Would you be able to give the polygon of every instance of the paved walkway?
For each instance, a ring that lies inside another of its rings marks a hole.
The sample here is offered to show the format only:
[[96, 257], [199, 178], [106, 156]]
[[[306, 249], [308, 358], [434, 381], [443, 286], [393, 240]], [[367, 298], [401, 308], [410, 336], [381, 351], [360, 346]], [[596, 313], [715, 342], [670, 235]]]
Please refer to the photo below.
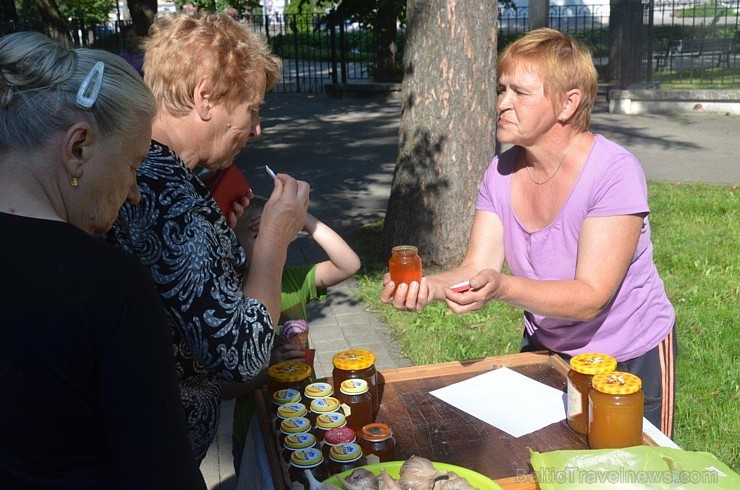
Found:
[[[397, 153], [400, 103], [359, 100], [331, 100], [319, 95], [282, 94], [268, 97], [263, 113], [263, 136], [249, 142], [248, 149], [237, 159], [257, 194], [269, 195], [272, 183], [261, 168], [267, 163], [274, 171], [287, 173], [310, 183], [312, 187], [310, 212], [345, 235], [363, 224], [376, 221], [384, 215]], [[644, 115], [610, 115], [603, 100], [594, 111], [591, 130], [624, 145], [642, 161], [648, 180], [740, 184], [740, 117], [702, 114], [687, 114], [672, 116]], [[376, 355], [379, 370], [410, 365], [375, 315], [367, 311], [355, 296], [356, 282], [351, 280], [330, 290], [327, 301], [311, 305], [309, 315], [311, 341], [317, 349], [316, 369], [319, 377], [331, 374], [331, 358], [334, 353], [352, 347], [371, 349]], [[201, 466], [209, 488], [225, 490], [235, 488], [230, 439], [232, 403], [223, 403], [219, 434]], [[289, 261], [293, 263], [321, 261], [320, 252], [305, 238], [299, 237], [292, 246]]]

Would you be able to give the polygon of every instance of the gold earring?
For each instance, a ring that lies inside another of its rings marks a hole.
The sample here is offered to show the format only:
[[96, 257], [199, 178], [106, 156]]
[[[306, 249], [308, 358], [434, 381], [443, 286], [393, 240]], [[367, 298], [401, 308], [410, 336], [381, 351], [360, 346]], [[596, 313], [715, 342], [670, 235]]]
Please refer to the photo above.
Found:
[[78, 186], [78, 179], [75, 177], [74, 176], [71, 180], [71, 185], [73, 188], [77, 188]]

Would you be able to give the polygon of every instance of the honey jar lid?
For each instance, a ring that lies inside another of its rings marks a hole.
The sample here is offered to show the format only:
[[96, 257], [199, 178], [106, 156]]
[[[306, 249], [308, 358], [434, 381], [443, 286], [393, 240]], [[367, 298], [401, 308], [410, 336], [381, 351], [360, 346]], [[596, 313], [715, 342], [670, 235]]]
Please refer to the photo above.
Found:
[[593, 388], [600, 392], [607, 394], [622, 395], [636, 393], [641, 389], [641, 380], [638, 376], [624, 372], [614, 371], [616, 372], [595, 375], [592, 381]]
[[355, 431], [348, 427], [336, 427], [338, 428], [333, 428], [327, 431], [324, 438], [324, 442], [327, 444], [334, 445], [351, 442], [355, 442], [356, 438]]
[[593, 375], [613, 372], [617, 368], [617, 363], [616, 359], [605, 354], [597, 353], [585, 353], [574, 356], [570, 360], [570, 367], [575, 371], [584, 374]]
[[410, 255], [418, 253], [418, 247], [411, 245], [400, 245], [392, 247], [392, 253], [398, 253], [402, 255]]
[[304, 394], [309, 398], [315, 399], [327, 397], [333, 395], [333, 389], [330, 384], [321, 382], [317, 382], [308, 385], [304, 390]]
[[352, 349], [350, 350], [342, 351], [335, 355], [332, 360], [333, 366], [338, 369], [350, 371], [366, 369], [373, 365], [375, 361], [375, 356], [370, 351], [357, 349]]
[[329, 451], [329, 458], [334, 461], [339, 462], [349, 462], [354, 461], [362, 457], [363, 453], [361, 448], [358, 444], [350, 442], [351, 443], [342, 443], [332, 446]]
[[373, 442], [378, 442], [383, 441], [392, 437], [392, 430], [388, 425], [380, 423], [371, 423], [363, 426], [361, 432], [362, 438], [368, 441]]
[[315, 448], [308, 448], [304, 449], [295, 450], [291, 455], [291, 464], [299, 468], [309, 468], [317, 466], [323, 462], [323, 455], [321, 451]]
[[280, 429], [282, 433], [287, 434], [293, 434], [306, 432], [311, 429], [311, 422], [307, 418], [303, 417], [292, 417], [283, 419], [280, 424]]
[[268, 368], [268, 376], [276, 382], [288, 383], [301, 381], [310, 377], [311, 376], [312, 370], [310, 366], [304, 363], [288, 361], [275, 364]]
[[339, 409], [340, 405], [339, 400], [333, 397], [326, 397], [313, 400], [311, 402], [310, 408], [312, 412], [318, 413], [322, 413], [333, 412]]
[[305, 405], [301, 403], [291, 403], [289, 404], [280, 405], [277, 409], [277, 414], [279, 418], [285, 419], [299, 417], [303, 417], [307, 412]]
[[316, 420], [316, 426], [321, 429], [327, 430], [328, 429], [345, 426], [346, 422], [346, 418], [344, 414], [337, 412], [332, 412], [319, 415]]
[[347, 379], [340, 384], [340, 392], [344, 394], [351, 395], [357, 395], [365, 393], [369, 390], [367, 381], [363, 379]]
[[301, 396], [299, 391], [294, 389], [283, 389], [276, 391], [273, 395], [273, 403], [277, 405], [281, 405], [289, 403], [296, 403], [301, 400]]
[[314, 435], [306, 432], [302, 433], [291, 434], [285, 437], [283, 445], [284, 445], [284, 448], [294, 451], [296, 450], [310, 448], [314, 446], [316, 442], [316, 439]]

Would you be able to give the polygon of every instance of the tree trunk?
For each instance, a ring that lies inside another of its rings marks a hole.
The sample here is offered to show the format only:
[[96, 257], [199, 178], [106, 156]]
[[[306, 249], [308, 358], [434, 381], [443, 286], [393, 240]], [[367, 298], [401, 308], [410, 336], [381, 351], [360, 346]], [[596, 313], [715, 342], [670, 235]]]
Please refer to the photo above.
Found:
[[403, 244], [417, 245], [425, 267], [457, 264], [466, 251], [479, 184], [484, 170], [490, 162], [495, 150], [497, 11], [494, 4], [464, 0], [407, 0], [407, 41], [403, 65], [405, 74], [402, 86], [403, 101], [400, 128], [399, 151], [379, 251], [380, 257], [389, 258], [392, 246]]
[[0, 22], [4, 23], [9, 22], [18, 22], [18, 16], [14, 0], [2, 0], [2, 4], [0, 6]]
[[380, 82], [391, 82], [396, 81], [397, 77], [396, 72], [397, 33], [396, 24], [398, 16], [398, 9], [399, 3], [395, 0], [381, 0], [378, 7], [376, 22], [376, 26], [378, 34], [377, 55], [377, 65], [376, 80]]
[[69, 32], [68, 24], [59, 11], [57, 4], [55, 0], [33, 0], [42, 22], [47, 26], [47, 30], [46, 34], [50, 37], [62, 43], [67, 46], [72, 46], [72, 41]]
[[127, 0], [127, 3], [133, 24], [137, 33], [144, 36], [148, 31], [156, 16], [157, 12], [157, 0]]
[[538, 28], [549, 27], [549, 14], [550, 0], [531, 0], [529, 3], [529, 26], [530, 30], [534, 30]]

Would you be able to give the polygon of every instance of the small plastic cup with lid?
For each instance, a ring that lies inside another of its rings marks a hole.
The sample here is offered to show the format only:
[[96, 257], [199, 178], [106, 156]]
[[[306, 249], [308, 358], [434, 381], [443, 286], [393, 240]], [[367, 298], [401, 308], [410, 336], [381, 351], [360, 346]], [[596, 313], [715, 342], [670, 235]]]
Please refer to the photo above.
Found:
[[611, 373], [595, 375], [592, 380], [592, 388], [589, 393], [589, 425], [588, 444], [591, 449], [622, 448], [636, 446], [642, 444], [643, 432], [644, 397], [641, 387], [641, 378], [629, 373], [616, 371]]
[[616, 368], [618, 362], [614, 358], [605, 354], [595, 353], [584, 353], [572, 357], [570, 361], [571, 368], [567, 376], [567, 418], [569, 426], [575, 431], [581, 434], [588, 434], [588, 397], [593, 376], [597, 374], [604, 374], [613, 372]]
[[330, 474], [337, 474], [359, 467], [367, 465], [366, 459], [360, 446], [355, 443], [339, 443], [330, 448], [327, 467]]

